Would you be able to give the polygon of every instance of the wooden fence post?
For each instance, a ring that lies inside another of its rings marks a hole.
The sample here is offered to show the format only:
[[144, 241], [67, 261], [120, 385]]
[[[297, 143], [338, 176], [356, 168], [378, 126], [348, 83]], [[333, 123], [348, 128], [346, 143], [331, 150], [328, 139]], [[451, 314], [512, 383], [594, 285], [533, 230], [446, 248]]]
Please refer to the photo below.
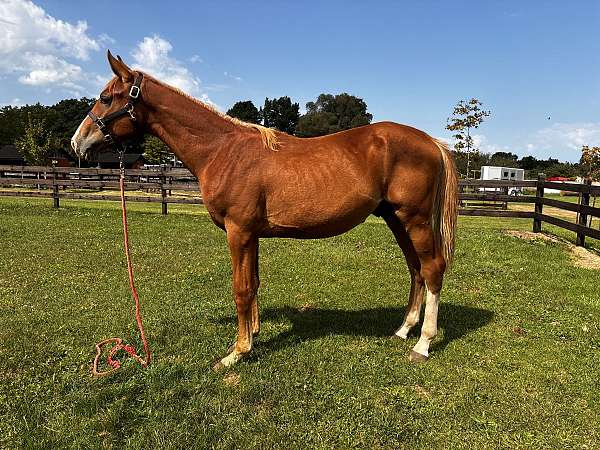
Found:
[[163, 166], [161, 169], [161, 178], [160, 176], [161, 184], [161, 194], [162, 200], [161, 204], [162, 206], [162, 214], [165, 215], [168, 213], [167, 204], [167, 191], [165, 187], [166, 181], [165, 169]]
[[[589, 179], [584, 180], [584, 185], [588, 187], [587, 191], [582, 191], [581, 200], [580, 206], [589, 206], [590, 200], [590, 192], [589, 187], [592, 183], [591, 178], [587, 178]], [[587, 213], [579, 211], [578, 225], [586, 227], [587, 225]], [[578, 230], [576, 240], [576, 246], [585, 246], [585, 234], [581, 233]]]
[[59, 187], [57, 183], [57, 174], [56, 169], [53, 165], [52, 169], [53, 175], [53, 186], [52, 184], [53, 192], [53, 207], [57, 209], [59, 208]]
[[542, 219], [538, 216], [541, 215], [543, 211], [543, 205], [541, 200], [544, 196], [544, 190], [545, 174], [539, 172], [536, 187], [536, 197], [534, 213], [533, 226], [533, 232], [541, 232]]

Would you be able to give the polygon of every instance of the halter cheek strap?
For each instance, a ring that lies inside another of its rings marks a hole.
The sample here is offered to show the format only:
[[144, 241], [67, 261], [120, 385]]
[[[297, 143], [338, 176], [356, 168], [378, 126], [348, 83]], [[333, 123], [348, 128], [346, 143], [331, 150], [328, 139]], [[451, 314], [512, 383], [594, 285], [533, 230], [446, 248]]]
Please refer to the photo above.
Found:
[[140, 73], [136, 78], [129, 92], [127, 104], [122, 108], [103, 117], [99, 117], [90, 110], [87, 114], [96, 126], [97, 126], [104, 136], [104, 140], [108, 143], [118, 148], [121, 153], [122, 151], [120, 144], [110, 130], [108, 126], [110, 123], [124, 116], [129, 116], [132, 121], [136, 120], [134, 113], [134, 107], [141, 96], [141, 90], [140, 86], [143, 79], [143, 74]]

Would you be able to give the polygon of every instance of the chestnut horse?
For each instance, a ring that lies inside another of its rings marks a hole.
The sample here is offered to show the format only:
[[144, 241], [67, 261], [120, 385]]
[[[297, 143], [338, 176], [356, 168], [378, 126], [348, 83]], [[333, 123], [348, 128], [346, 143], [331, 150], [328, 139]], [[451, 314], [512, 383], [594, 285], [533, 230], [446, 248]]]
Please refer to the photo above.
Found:
[[[316, 138], [299, 138], [232, 118], [168, 85], [144, 73], [130, 69], [120, 58], [115, 58], [108, 52], [109, 63], [115, 76], [103, 90], [90, 115], [83, 120], [72, 139], [73, 150], [83, 159], [107, 147], [104, 133], [119, 141], [149, 132], [163, 141], [198, 179], [205, 206], [215, 224], [226, 231], [233, 272], [233, 287], [238, 323], [237, 341], [214, 365], [215, 369], [230, 366], [249, 353], [260, 327], [257, 294], [259, 286], [259, 238], [272, 237], [311, 239], [331, 237], [346, 232], [363, 222], [371, 214], [382, 217], [404, 253], [411, 275], [411, 289], [404, 321], [393, 337], [406, 339], [410, 329], [419, 322], [422, 300], [426, 291], [425, 314], [420, 337], [410, 354], [410, 361], [426, 361], [429, 355], [429, 346], [437, 331], [438, 306], [444, 273], [453, 256], [457, 206], [457, 177], [452, 157], [445, 145], [415, 128], [389, 122], [378, 123]], [[110, 116], [110, 125], [97, 121]]]

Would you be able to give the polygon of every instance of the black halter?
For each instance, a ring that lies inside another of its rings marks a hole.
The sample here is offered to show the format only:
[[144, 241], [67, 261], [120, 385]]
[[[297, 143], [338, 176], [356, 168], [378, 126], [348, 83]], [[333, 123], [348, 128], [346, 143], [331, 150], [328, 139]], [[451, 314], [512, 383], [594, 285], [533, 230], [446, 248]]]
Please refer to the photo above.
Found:
[[136, 118], [134, 114], [134, 107], [141, 95], [141, 90], [140, 86], [144, 75], [140, 73], [134, 82], [130, 89], [127, 104], [122, 108], [103, 117], [99, 117], [90, 110], [87, 114], [96, 126], [97, 126], [104, 136], [104, 140], [116, 150], [119, 152], [120, 164], [122, 167], [123, 163], [123, 156], [124, 150], [120, 142], [112, 134], [108, 126], [110, 123], [124, 116], [129, 116], [131, 121], [136, 121]]

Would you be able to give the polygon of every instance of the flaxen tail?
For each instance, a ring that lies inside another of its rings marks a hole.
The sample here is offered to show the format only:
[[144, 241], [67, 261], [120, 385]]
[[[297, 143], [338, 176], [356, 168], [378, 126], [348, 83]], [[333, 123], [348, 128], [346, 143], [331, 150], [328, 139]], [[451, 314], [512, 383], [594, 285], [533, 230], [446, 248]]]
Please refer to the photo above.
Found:
[[433, 139], [440, 150], [442, 158], [442, 164], [440, 170], [440, 179], [438, 183], [432, 216], [434, 232], [438, 243], [437, 248], [442, 251], [447, 267], [451, 266], [453, 257], [455, 242], [455, 233], [458, 211], [458, 182], [456, 170], [453, 158], [447, 145], [441, 141]]

